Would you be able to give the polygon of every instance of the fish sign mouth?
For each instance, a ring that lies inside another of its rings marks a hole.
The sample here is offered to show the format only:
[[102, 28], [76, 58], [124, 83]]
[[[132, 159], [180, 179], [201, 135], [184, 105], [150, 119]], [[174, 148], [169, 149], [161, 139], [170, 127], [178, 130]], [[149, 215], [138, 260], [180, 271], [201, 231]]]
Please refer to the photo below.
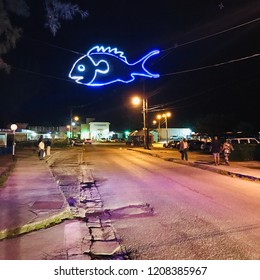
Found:
[[84, 77], [82, 76], [70, 76], [71, 79], [76, 80], [77, 83], [81, 81]]

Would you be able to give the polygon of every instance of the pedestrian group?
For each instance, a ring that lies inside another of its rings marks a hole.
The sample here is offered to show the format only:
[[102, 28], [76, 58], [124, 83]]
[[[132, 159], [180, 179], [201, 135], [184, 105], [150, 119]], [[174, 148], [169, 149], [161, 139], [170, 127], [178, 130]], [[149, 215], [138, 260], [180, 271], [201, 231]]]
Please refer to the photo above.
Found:
[[211, 151], [213, 155], [215, 165], [219, 165], [220, 163], [220, 153], [223, 152], [225, 163], [227, 165], [229, 165], [229, 157], [231, 153], [234, 149], [229, 139], [226, 140], [223, 145], [222, 145], [217, 136], [214, 136], [214, 137], [211, 144]]
[[[232, 151], [234, 151], [234, 149], [229, 139], [226, 140], [223, 144], [223, 146], [217, 136], [214, 136], [214, 137], [211, 143], [211, 153], [213, 154], [214, 162], [215, 165], [220, 165], [220, 154], [223, 152], [225, 163], [227, 165], [229, 165], [229, 157]], [[188, 153], [189, 145], [186, 138], [183, 138], [180, 143], [179, 146], [179, 151], [181, 154], [181, 159], [184, 160], [188, 161]]]
[[[51, 140], [49, 139], [47, 139], [45, 143], [42, 136], [41, 135], [38, 141], [38, 155], [40, 160], [44, 160], [45, 156], [50, 156], [51, 146]], [[46, 151], [45, 153], [45, 149], [46, 147]]]

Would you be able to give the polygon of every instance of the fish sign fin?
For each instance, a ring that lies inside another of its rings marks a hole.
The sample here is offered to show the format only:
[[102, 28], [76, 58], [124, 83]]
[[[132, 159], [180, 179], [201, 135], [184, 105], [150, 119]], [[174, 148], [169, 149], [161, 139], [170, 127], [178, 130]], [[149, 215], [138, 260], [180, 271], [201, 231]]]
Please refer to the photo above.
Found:
[[110, 55], [115, 56], [115, 57], [120, 59], [127, 63], [128, 63], [126, 57], [125, 57], [123, 52], [118, 50], [117, 48], [106, 47], [102, 46], [96, 46], [89, 50], [89, 53], [88, 51], [87, 55], [100, 54]]
[[158, 50], [156, 50], [152, 51], [145, 56], [143, 57], [138, 61], [131, 65], [137, 65], [140, 69], [140, 65], [142, 70], [139, 69], [139, 72], [132, 73], [131, 76], [133, 76], [137, 75], [144, 76], [151, 78], [159, 78], [160, 76], [159, 74], [151, 73], [150, 70], [149, 72], [145, 66], [146, 61], [151, 57], [160, 53], [160, 51]]

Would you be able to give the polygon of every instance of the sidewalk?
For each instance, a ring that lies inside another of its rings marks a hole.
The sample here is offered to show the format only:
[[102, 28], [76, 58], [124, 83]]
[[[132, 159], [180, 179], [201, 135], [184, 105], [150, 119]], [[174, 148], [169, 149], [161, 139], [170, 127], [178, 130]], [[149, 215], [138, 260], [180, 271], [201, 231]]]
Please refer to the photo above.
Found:
[[8, 178], [3, 187], [0, 187], [0, 240], [4, 238], [10, 237], [32, 231], [38, 229], [47, 227], [51, 224], [58, 223], [64, 219], [72, 217], [66, 201], [55, 180], [48, 166], [44, 161], [39, 161], [37, 154], [29, 150], [25, 150], [17, 152], [17, 160], [14, 162], [11, 155], [0, 156], [0, 175], [5, 173], [12, 169], [11, 173]]
[[180, 164], [183, 164], [195, 167], [225, 175], [236, 177], [249, 180], [260, 183], [260, 162], [256, 161], [232, 162], [231, 161], [229, 167], [222, 162], [219, 166], [214, 166], [213, 158], [211, 154], [203, 154], [195, 152], [188, 152], [189, 160], [187, 161], [180, 159], [180, 154], [177, 149], [172, 149], [160, 148], [154, 147], [149, 150], [142, 147], [135, 147], [127, 149], [147, 154]]

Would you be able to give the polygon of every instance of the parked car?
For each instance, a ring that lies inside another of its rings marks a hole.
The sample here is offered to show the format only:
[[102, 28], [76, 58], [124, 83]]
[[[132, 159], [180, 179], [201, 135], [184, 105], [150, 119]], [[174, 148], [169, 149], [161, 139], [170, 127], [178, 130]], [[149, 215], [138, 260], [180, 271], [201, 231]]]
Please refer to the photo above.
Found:
[[206, 153], [210, 153], [211, 151], [211, 142], [203, 142], [201, 146], [201, 150]]
[[180, 141], [175, 140], [171, 140], [167, 143], [164, 143], [163, 146], [165, 148], [176, 148], [179, 142]]
[[92, 144], [92, 139], [85, 139], [84, 142], [84, 144]]
[[201, 145], [205, 142], [198, 140], [187, 140], [189, 146], [189, 150], [192, 151], [197, 150], [201, 150]]
[[76, 146], [82, 146], [84, 143], [85, 142], [81, 139], [75, 138], [74, 138], [70, 139], [70, 141], [71, 145]]
[[260, 142], [255, 138], [233, 138], [228, 140], [232, 142], [231, 143], [232, 145], [241, 144], [259, 144]]

